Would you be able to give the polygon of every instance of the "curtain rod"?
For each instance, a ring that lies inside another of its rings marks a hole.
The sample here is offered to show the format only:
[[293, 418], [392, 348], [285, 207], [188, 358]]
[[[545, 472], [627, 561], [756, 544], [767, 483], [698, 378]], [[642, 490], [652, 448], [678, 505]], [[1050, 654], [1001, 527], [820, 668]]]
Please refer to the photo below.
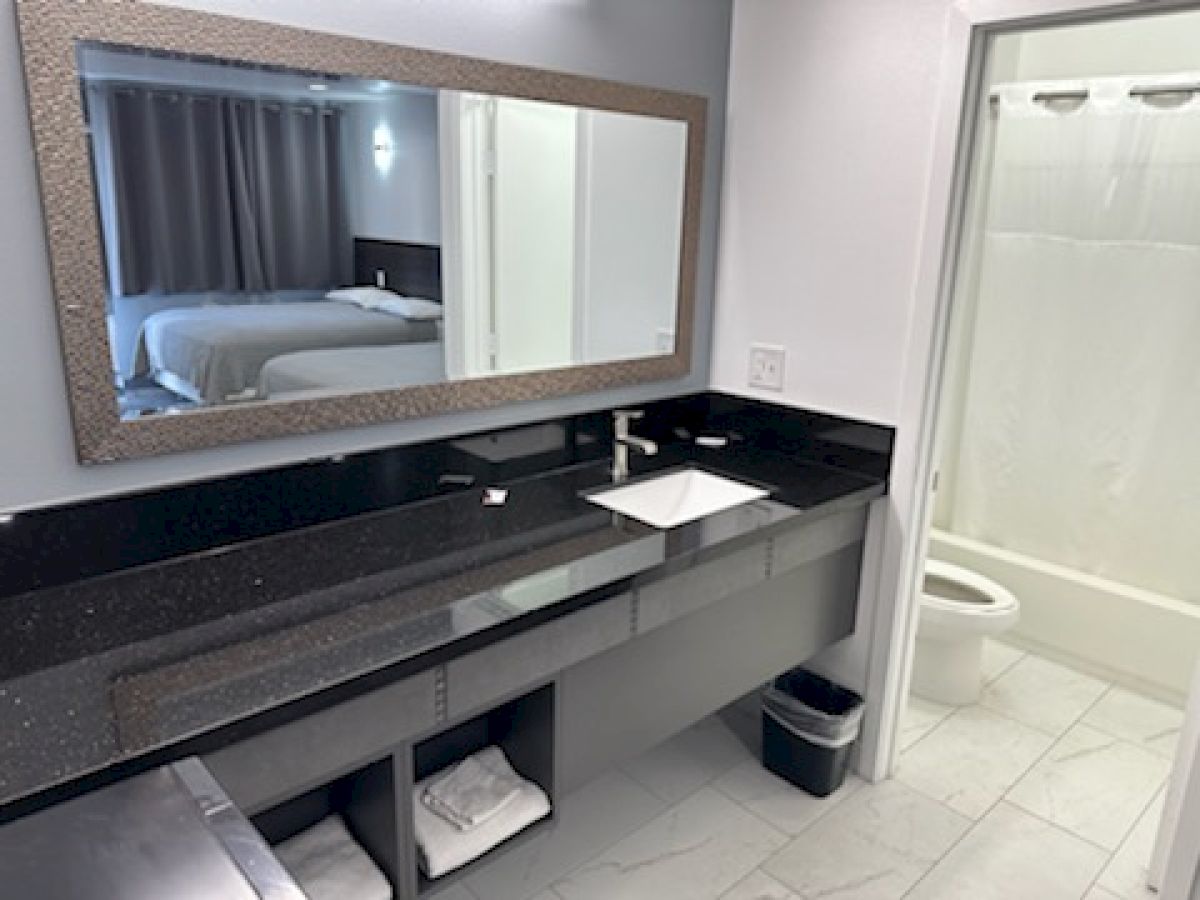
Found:
[[[1172, 85], [1150, 86], [1135, 86], [1128, 91], [1128, 96], [1139, 98], [1183, 93], [1194, 94], [1200, 93], [1200, 82], [1191, 82]], [[1090, 95], [1090, 90], [1084, 89], [1045, 90], [1035, 93], [1032, 98], [1035, 103], [1059, 100], [1086, 100]], [[999, 94], [993, 92], [989, 97], [989, 104], [996, 105], [1000, 99]]]
[[106, 79], [83, 79], [85, 87], [101, 90], [107, 89], [120, 94], [135, 94], [139, 92], [173, 99], [186, 98], [190, 100], [212, 100], [223, 98], [260, 102], [269, 108], [285, 106], [330, 115], [344, 109], [343, 103], [334, 98], [320, 96], [258, 93], [235, 87], [207, 87], [200, 85], [170, 85], [137, 81]]

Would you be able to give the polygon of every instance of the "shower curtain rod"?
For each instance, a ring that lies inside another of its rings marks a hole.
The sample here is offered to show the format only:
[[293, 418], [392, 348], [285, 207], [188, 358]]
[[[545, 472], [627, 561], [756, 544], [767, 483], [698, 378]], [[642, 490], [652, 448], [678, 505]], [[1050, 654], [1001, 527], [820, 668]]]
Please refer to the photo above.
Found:
[[[1133, 87], [1128, 92], [1129, 97], [1146, 97], [1175, 94], [1193, 94], [1200, 93], [1200, 82], [1192, 82], [1170, 85]], [[1090, 91], [1085, 88], [1079, 89], [1048, 90], [1035, 93], [1031, 99], [1035, 102], [1042, 102], [1060, 100], [1086, 100], [1090, 95]], [[999, 93], [991, 93], [988, 102], [994, 106], [1000, 101]]]

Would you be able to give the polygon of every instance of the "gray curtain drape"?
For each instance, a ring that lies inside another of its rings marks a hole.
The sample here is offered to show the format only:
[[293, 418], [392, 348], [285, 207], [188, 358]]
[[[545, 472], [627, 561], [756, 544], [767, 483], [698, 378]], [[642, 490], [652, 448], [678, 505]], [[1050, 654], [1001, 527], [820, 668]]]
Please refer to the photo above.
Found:
[[231, 292], [326, 288], [347, 282], [352, 273], [352, 246], [342, 165], [343, 112], [334, 106], [137, 86], [92, 84], [88, 91], [98, 190], [111, 292], [121, 295], [214, 291]]

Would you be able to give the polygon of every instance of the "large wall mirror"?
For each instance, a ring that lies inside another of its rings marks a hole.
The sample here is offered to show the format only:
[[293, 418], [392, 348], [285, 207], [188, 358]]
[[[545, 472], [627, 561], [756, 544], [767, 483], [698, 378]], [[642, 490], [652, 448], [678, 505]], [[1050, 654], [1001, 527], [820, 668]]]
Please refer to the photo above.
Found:
[[91, 462], [464, 409], [681, 376], [689, 367], [705, 109], [702, 98], [139, 3], [113, 4], [36, 0], [18, 6], [55, 287], [80, 458]]

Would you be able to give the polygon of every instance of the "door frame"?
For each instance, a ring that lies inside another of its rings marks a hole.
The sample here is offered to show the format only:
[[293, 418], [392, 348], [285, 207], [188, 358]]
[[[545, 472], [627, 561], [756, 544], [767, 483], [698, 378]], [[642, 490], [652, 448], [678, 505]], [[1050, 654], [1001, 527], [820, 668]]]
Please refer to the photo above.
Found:
[[1200, 8], [1200, 0], [955, 0], [948, 11], [942, 50], [935, 123], [919, 249], [891, 479], [893, 514], [882, 524], [877, 599], [867, 677], [867, 696], [880, 699], [868, 706], [860, 771], [874, 781], [889, 777], [894, 769], [898, 731], [909, 688], [916, 633], [919, 591], [932, 509], [931, 494], [936, 440], [959, 248], [966, 224], [968, 194], [983, 96], [986, 50], [992, 36], [1044, 26], [1083, 24]]

